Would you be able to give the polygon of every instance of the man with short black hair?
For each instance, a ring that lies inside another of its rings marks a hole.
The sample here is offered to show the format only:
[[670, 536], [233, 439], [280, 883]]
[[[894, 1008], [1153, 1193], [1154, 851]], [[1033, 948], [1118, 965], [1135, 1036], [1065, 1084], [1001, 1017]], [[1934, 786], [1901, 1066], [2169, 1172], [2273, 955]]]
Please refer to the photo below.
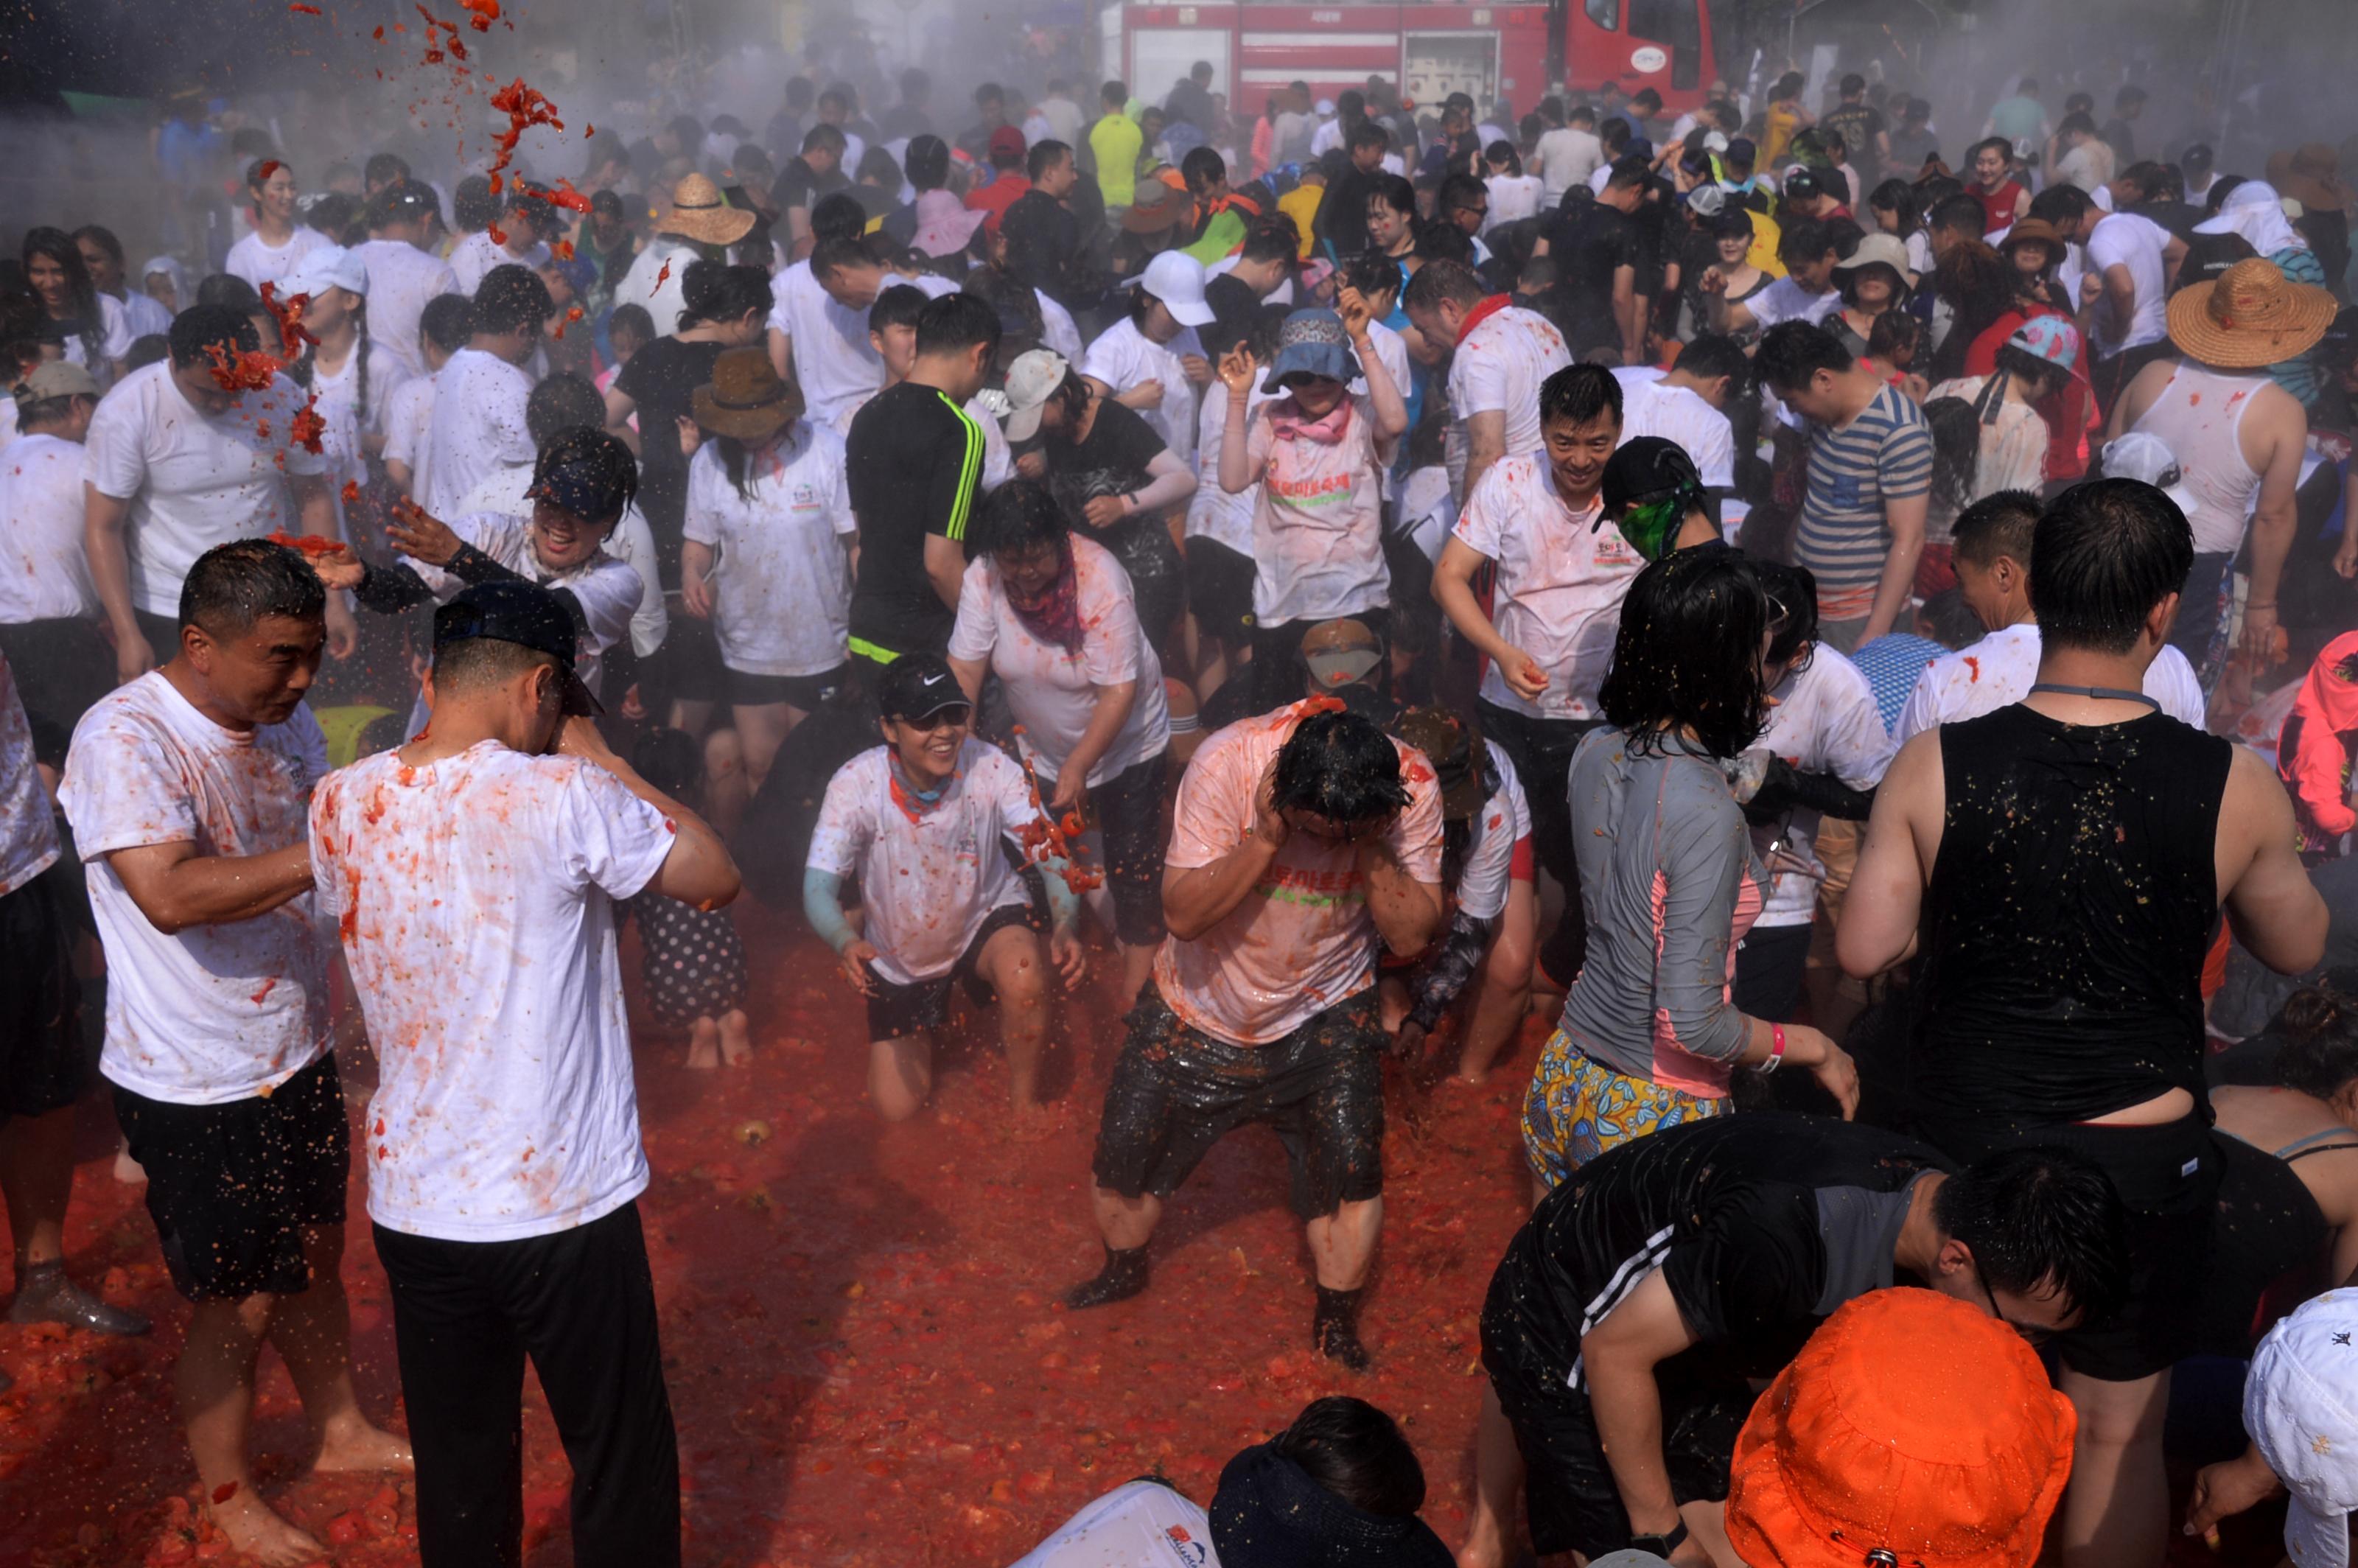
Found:
[[813, 208], [822, 197], [849, 189], [851, 181], [843, 170], [849, 141], [840, 125], [823, 123], [812, 124], [803, 136], [799, 154], [785, 160], [771, 189], [773, 208], [784, 215], [789, 257], [797, 259], [806, 254], [811, 243]]
[[1645, 369], [1629, 369], [1621, 374], [1624, 398], [1621, 441], [1650, 436], [1673, 440], [1687, 452], [1715, 503], [1732, 494], [1736, 488], [1735, 439], [1727, 408], [1752, 391], [1751, 360], [1733, 338], [1705, 332], [1686, 344], [1671, 369], [1657, 375]]
[[953, 144], [979, 166], [988, 162], [991, 135], [1006, 124], [1006, 94], [1003, 86], [994, 81], [984, 81], [974, 90], [972, 100], [977, 114], [976, 122], [958, 134]]
[[417, 1551], [426, 1564], [517, 1561], [523, 1541], [522, 1379], [528, 1358], [548, 1400], [571, 1469], [574, 1559], [583, 1564], [676, 1565], [680, 1560], [677, 1450], [664, 1374], [654, 1293], [635, 1199], [647, 1188], [612, 904], [645, 891], [708, 909], [735, 897], [739, 874], [717, 835], [692, 811], [653, 788], [608, 749], [590, 717], [594, 703], [574, 670], [575, 620], [555, 593], [514, 580], [471, 585], [435, 614], [431, 731], [330, 776], [310, 811], [308, 860], [319, 869], [323, 915], [335, 919], [380, 1073], [365, 1113], [373, 1245], [389, 1280], [405, 1407], [417, 1454]]
[[1187, 76], [1174, 84], [1163, 105], [1170, 122], [1186, 122], [1207, 135], [1213, 130], [1215, 119], [1212, 102], [1211, 85], [1215, 77], [1214, 68], [1209, 61], [1198, 60], [1193, 64]]
[[1314, 236], [1331, 260], [1351, 257], [1368, 247], [1368, 198], [1382, 172], [1385, 157], [1392, 139], [1382, 124], [1371, 119], [1363, 123], [1348, 136], [1347, 167], [1328, 181], [1314, 222]]
[[1382, 1221], [1382, 1034], [1373, 968], [1379, 944], [1403, 957], [1420, 951], [1442, 927], [1442, 816], [1432, 766], [1362, 717], [1312, 699], [1226, 728], [1198, 749], [1179, 785], [1163, 895], [1170, 932], [1134, 1011], [1107, 1094], [1094, 1162], [1096, 1217], [1105, 1244], [1105, 1268], [1065, 1298], [1080, 1309], [1136, 1296], [1148, 1283], [1147, 1247], [1166, 1202], [1227, 1132], [1259, 1120], [1275, 1125], [1290, 1153], [1293, 1210], [1306, 1228], [1317, 1298], [1312, 1338], [1317, 1351], [1357, 1370], [1368, 1365], [1357, 1314]]
[[492, 269], [514, 264], [537, 273], [550, 262], [553, 254], [546, 236], [559, 232], [551, 205], [521, 179], [509, 184], [499, 216], [492, 224], [459, 241], [447, 258], [460, 293], [474, 294]]
[[1488, 293], [1472, 268], [1457, 261], [1433, 260], [1420, 267], [1402, 294], [1402, 308], [1428, 344], [1451, 352], [1447, 386], [1451, 416], [1462, 429], [1462, 444], [1450, 454], [1460, 496], [1473, 495], [1489, 467], [1502, 458], [1536, 452], [1541, 444], [1543, 383], [1573, 361], [1562, 336], [1544, 316], [1509, 304], [1509, 296]]
[[61, 739], [115, 683], [115, 655], [99, 629], [102, 608], [91, 579], [86, 548], [85, 442], [100, 400], [100, 388], [87, 369], [70, 361], [39, 363], [17, 386], [14, 406], [20, 424], [0, 469], [0, 531], [12, 569], [0, 578], [0, 652], [13, 670], [16, 690], [31, 723]]
[[1553, 214], [1543, 219], [1532, 254], [1552, 259], [1566, 303], [1565, 314], [1574, 334], [1570, 348], [1582, 358], [1601, 353], [1624, 365], [1644, 364], [1645, 303], [1636, 290], [1647, 237], [1636, 215], [1653, 177], [1645, 160], [1632, 157], [1615, 162], [1603, 191], [1588, 200], [1569, 196]]
[[[1864, 76], [1855, 72], [1844, 75], [1839, 83], [1840, 103], [1821, 119], [1820, 126], [1838, 134], [1865, 190], [1872, 190], [1886, 167], [1893, 164], [1890, 131], [1883, 112], [1866, 101], [1867, 83]], [[1893, 170], [1912, 177], [1913, 167]]]
[[321, 657], [327, 596], [299, 552], [257, 538], [207, 549], [189, 566], [178, 600], [178, 640], [166, 661], [97, 703], [77, 726], [59, 795], [85, 868], [91, 906], [108, 960], [106, 1045], [101, 1061], [132, 1156], [147, 1173], [146, 1204], [176, 1289], [194, 1305], [175, 1379], [204, 1507], [235, 1550], [275, 1562], [305, 1563], [324, 1549], [262, 1502], [246, 1454], [258, 1357], [266, 1341], [286, 1359], [321, 1447], [317, 1467], [331, 1471], [408, 1469], [408, 1446], [362, 1414], [351, 1378], [349, 1312], [341, 1278], [350, 1130], [330, 1044], [328, 957], [311, 896], [315, 875], [304, 829], [307, 801], [326, 763], [326, 741], [303, 700]]
[[906, 378], [871, 398], [853, 419], [847, 439], [848, 485], [862, 538], [861, 567], [849, 606], [849, 650], [860, 665], [888, 665], [904, 654], [946, 652], [966, 567], [964, 539], [980, 488], [986, 438], [966, 405], [985, 384], [1001, 333], [996, 310], [979, 297], [958, 292], [928, 302], [917, 319], [915, 359]]
[[2061, 1386], [2081, 1413], [2081, 1440], [2060, 1534], [2067, 1568], [2160, 1562], [2168, 1522], [2160, 1435], [2170, 1366], [2192, 1348], [2200, 1325], [2191, 1311], [2210, 1257], [2221, 1170], [2205, 1104], [2202, 968], [2222, 911], [2247, 952], [2281, 973], [2305, 971], [2323, 953], [2328, 912], [2299, 864], [2291, 806], [2272, 771], [2251, 753], [2158, 712], [2141, 686], [2169, 633], [2195, 552], [2185, 515], [2163, 492], [2134, 480], [2102, 480], [2068, 490], [2037, 522], [2028, 587], [2042, 638], [2037, 681], [2023, 702], [1921, 735], [1903, 746], [1880, 787], [1836, 938], [1843, 968], [1864, 979], [1917, 955], [1907, 1088], [1914, 1122], [1930, 1142], [1959, 1161], [2036, 1144], [2074, 1149], [2108, 1171], [2130, 1213], [2129, 1304], [2112, 1323], [2082, 1325], [2061, 1340]]
[[420, 502], [428, 513], [453, 517], [465, 494], [498, 467], [531, 465], [536, 454], [525, 413], [533, 382], [522, 368], [538, 346], [544, 326], [556, 310], [541, 277], [521, 265], [494, 267], [475, 294], [469, 346], [454, 353], [438, 374], [429, 436], [431, 492]]
[[427, 301], [441, 295], [473, 292], [460, 287], [452, 265], [425, 249], [438, 222], [438, 199], [430, 186], [402, 178], [373, 191], [364, 212], [370, 239], [352, 250], [367, 273], [367, 321], [371, 343], [383, 345], [407, 377], [427, 373], [418, 324]]
[[1596, 112], [1587, 104], [1575, 105], [1561, 124], [1542, 132], [1533, 156], [1542, 180], [1542, 210], [1558, 209], [1568, 190], [1586, 188], [1591, 176], [1604, 161], [1603, 145], [1595, 134]]
[[1079, 223], [1067, 200], [1079, 180], [1079, 171], [1072, 146], [1051, 139], [1034, 144], [1027, 152], [1026, 171], [1030, 187], [1006, 209], [999, 230], [1006, 244], [1001, 267], [1016, 282], [1044, 294], [1071, 311], [1091, 304], [1080, 286], [1082, 250]]

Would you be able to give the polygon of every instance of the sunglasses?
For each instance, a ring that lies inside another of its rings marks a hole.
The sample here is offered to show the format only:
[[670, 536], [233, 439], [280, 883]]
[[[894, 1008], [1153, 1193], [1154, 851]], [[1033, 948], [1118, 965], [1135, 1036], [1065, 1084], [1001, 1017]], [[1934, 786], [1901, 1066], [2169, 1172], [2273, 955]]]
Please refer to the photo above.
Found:
[[922, 718], [897, 717], [895, 722], [922, 733], [930, 733], [947, 726], [964, 726], [972, 713], [970, 708], [963, 704], [947, 706]]

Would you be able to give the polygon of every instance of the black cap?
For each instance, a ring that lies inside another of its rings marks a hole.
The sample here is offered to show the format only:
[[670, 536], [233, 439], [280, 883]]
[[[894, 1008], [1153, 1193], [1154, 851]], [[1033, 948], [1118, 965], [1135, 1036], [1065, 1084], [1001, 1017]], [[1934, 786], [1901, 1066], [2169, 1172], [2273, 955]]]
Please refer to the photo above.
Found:
[[1751, 139], [1738, 136], [1731, 139], [1722, 155], [1725, 163], [1748, 168], [1754, 167], [1757, 157], [1757, 147]]
[[526, 493], [533, 500], [546, 500], [566, 511], [596, 523], [616, 520], [637, 490], [637, 464], [625, 443], [610, 433], [581, 427], [564, 432], [543, 449], [536, 460], [533, 481]]
[[483, 639], [511, 643], [547, 654], [557, 661], [564, 683], [566, 714], [600, 714], [604, 710], [574, 670], [579, 639], [574, 618], [556, 594], [540, 585], [521, 579], [505, 579], [471, 585], [435, 611], [434, 647], [437, 652], [457, 642]]
[[1806, 168], [1797, 168], [1787, 175], [1783, 187], [1783, 193], [1788, 200], [1818, 196], [1823, 193], [1823, 188], [1814, 174]]
[[928, 653], [902, 655], [887, 667], [878, 688], [879, 710], [884, 718], [908, 721], [921, 720], [949, 707], [971, 708], [972, 704], [944, 657]]
[[1685, 486], [1702, 489], [1702, 479], [1691, 457], [1680, 445], [1662, 437], [1633, 437], [1614, 452], [1602, 472], [1600, 497], [1608, 516], [1635, 500]]

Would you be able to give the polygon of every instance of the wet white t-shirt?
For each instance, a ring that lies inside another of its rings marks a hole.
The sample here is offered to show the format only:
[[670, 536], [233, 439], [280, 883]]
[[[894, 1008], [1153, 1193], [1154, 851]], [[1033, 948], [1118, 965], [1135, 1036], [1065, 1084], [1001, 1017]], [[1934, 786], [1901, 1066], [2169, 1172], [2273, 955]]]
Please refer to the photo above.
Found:
[[789, 335], [792, 367], [806, 399], [806, 416], [812, 423], [833, 426], [847, 410], [865, 402], [885, 384], [885, 366], [870, 341], [865, 312], [853, 311], [833, 299], [816, 278], [806, 260], [790, 265], [772, 280], [773, 307], [766, 326]]
[[1169, 1487], [1153, 1480], [1131, 1481], [1088, 1504], [1014, 1564], [1012, 1568], [1220, 1568], [1206, 1511]]
[[2098, 222], [2086, 244], [2088, 269], [2101, 276], [2115, 265], [2126, 268], [2134, 287], [2134, 314], [2125, 336], [2120, 334], [2109, 302], [2097, 308], [2092, 329], [2097, 353], [2107, 355], [2160, 341], [2167, 336], [2166, 248], [2172, 236], [2150, 219], [2133, 213], [2115, 213]]
[[1463, 334], [1451, 361], [1447, 383], [1451, 416], [1462, 425], [1478, 413], [1504, 412], [1504, 455], [1533, 454], [1542, 448], [1539, 390], [1550, 374], [1573, 363], [1562, 334], [1541, 314], [1509, 306], [1494, 311]]
[[[1926, 730], [1981, 716], [2026, 698], [2036, 681], [2042, 643], [2036, 622], [2024, 622], [1990, 633], [1973, 644], [1933, 660], [1920, 676], [1894, 729], [1899, 744]], [[2178, 648], [2166, 644], [2146, 671], [2141, 689], [2167, 714], [2198, 729], [2206, 727], [2207, 703], [2190, 664]]]
[[1024, 903], [1026, 891], [1001, 849], [1002, 839], [1021, 846], [1021, 830], [1041, 816], [1021, 765], [995, 748], [969, 737], [962, 748], [958, 771], [935, 803], [921, 803], [897, 784], [891, 749], [881, 745], [855, 757], [838, 771], [828, 784], [808, 852], [809, 867], [843, 877], [859, 874], [866, 914], [865, 939], [880, 951], [874, 968], [887, 981], [905, 985], [951, 973], [993, 909]]
[[1504, 912], [1512, 877], [1512, 863], [1517, 844], [1531, 836], [1531, 825], [1529, 805], [1512, 762], [1496, 741], [1485, 741], [1489, 761], [1499, 780], [1499, 787], [1486, 799], [1474, 816], [1471, 839], [1460, 870], [1455, 893], [1459, 910], [1475, 920], [1493, 919]]
[[1526, 454], [1505, 457], [1484, 476], [1455, 526], [1455, 536], [1498, 565], [1492, 619], [1499, 636], [1536, 662], [1549, 683], [1537, 703], [1512, 692], [1495, 663], [1485, 668], [1479, 691], [1482, 698], [1516, 713], [1555, 719], [1598, 718], [1597, 696], [1611, 663], [1621, 603], [1631, 582], [1647, 563], [1613, 524], [1598, 522], [1601, 502], [1576, 514], [1560, 498], [1544, 457]]
[[426, 374], [420, 342], [422, 311], [435, 297], [462, 292], [450, 264], [404, 241], [373, 240], [352, 248], [352, 254], [362, 262], [368, 279], [367, 309], [371, 337], [394, 355], [403, 380]]
[[438, 374], [427, 438], [432, 487], [419, 495], [418, 502], [429, 514], [449, 522], [470, 490], [502, 466], [531, 467], [537, 454], [526, 423], [526, 406], [534, 384], [525, 371], [492, 354], [469, 347], [456, 351]]
[[384, 427], [385, 442], [382, 455], [386, 463], [399, 462], [409, 468], [414, 498], [431, 494], [431, 449], [430, 431], [438, 377], [421, 373], [396, 387], [387, 399]]
[[[13, 673], [4, 655], [0, 655], [0, 898], [16, 892], [56, 861], [62, 850], [49, 797], [38, 774], [29, 724], [16, 689]], [[13, 977], [10, 984], [29, 983], [29, 977]]]
[[206, 549], [222, 543], [292, 529], [295, 519], [287, 478], [323, 474], [324, 456], [287, 443], [287, 430], [306, 395], [283, 374], [266, 390], [243, 394], [226, 414], [204, 416], [180, 394], [167, 360], [124, 376], [97, 407], [83, 450], [82, 478], [103, 494], [129, 502], [124, 528], [134, 607], [158, 616], [176, 617], [186, 570]]
[[1022, 731], [1019, 741], [1044, 786], [1062, 776], [1064, 764], [1094, 718], [1097, 687], [1136, 682], [1133, 704], [1122, 728], [1085, 782], [1098, 786], [1166, 749], [1169, 738], [1169, 711], [1159, 659], [1141, 633], [1129, 577], [1110, 553], [1089, 538], [1070, 538], [1074, 559], [1077, 617], [1084, 639], [1077, 653], [1041, 639], [1015, 615], [992, 557], [979, 556], [966, 568], [949, 657], [987, 663], [1001, 681]]
[[731, 670], [770, 676], [817, 676], [839, 667], [847, 658], [851, 537], [859, 528], [849, 500], [844, 442], [833, 430], [800, 420], [773, 452], [748, 455], [752, 499], [741, 494], [729, 479], [717, 442], [707, 442], [690, 463], [685, 513], [685, 538], [715, 548], [713, 624], [724, 665]]
[[1194, 329], [1184, 329], [1168, 344], [1157, 344], [1146, 337], [1133, 321], [1126, 318], [1110, 326], [1090, 344], [1078, 368], [1082, 374], [1109, 387], [1114, 398], [1148, 382], [1158, 382], [1163, 390], [1159, 404], [1136, 411], [1182, 461], [1194, 465], [1196, 427], [1196, 387], [1187, 380], [1182, 357], [1203, 353]]
[[82, 446], [48, 434], [34, 434], [12, 443], [0, 457], [0, 623], [16, 624], [49, 619], [95, 618], [99, 612], [99, 602], [88, 567], [84, 530], [85, 501], [82, 486]]
[[[119, 362], [127, 355], [136, 335], [124, 303], [111, 296], [101, 293], [96, 296], [100, 320], [97, 335], [101, 362]], [[70, 362], [89, 366], [89, 351], [82, 333], [75, 332], [68, 335], [64, 342], [64, 358]]]
[[675, 825], [598, 765], [576, 757], [526, 755], [487, 740], [457, 755], [413, 768], [387, 751], [332, 774], [320, 787], [308, 826], [322, 914], [334, 922], [379, 1065], [379, 1083], [365, 1113], [362, 1150], [373, 1220], [407, 1234], [480, 1243], [540, 1236], [587, 1225], [626, 1204], [647, 1185], [611, 902], [635, 895], [655, 877], [676, 840]]
[[110, 1081], [152, 1099], [196, 1105], [224, 1103], [267, 1092], [309, 1065], [324, 1050], [328, 1032], [327, 952], [310, 892], [252, 919], [161, 933], [133, 901], [107, 857], [124, 849], [189, 842], [199, 857], [253, 857], [302, 842], [307, 799], [325, 765], [325, 741], [308, 707], [297, 707], [287, 721], [243, 734], [218, 726], [187, 701], [161, 671], [149, 671], [93, 705], [75, 729], [59, 792], [85, 871], [89, 897], [108, 962], [107, 1019], [101, 1070]]
[[[1885, 730], [1867, 678], [1841, 652], [1820, 643], [1805, 669], [1787, 676], [1772, 693], [1777, 702], [1754, 746], [1768, 750], [1801, 772], [1832, 773], [1854, 789], [1867, 790], [1878, 785], [1898, 747]], [[1813, 917], [1819, 883], [1801, 870], [1770, 865], [1773, 886], [1754, 927], [1808, 925]], [[1797, 807], [1782, 824], [1753, 828], [1756, 849], [1765, 849], [1780, 827], [1797, 865], [1812, 864], [1821, 813]]]
[[1668, 385], [1659, 377], [1638, 381], [1622, 379], [1624, 405], [1621, 443], [1643, 435], [1666, 438], [1679, 445], [1694, 462], [1704, 487], [1725, 490], [1735, 487], [1733, 427], [1726, 416], [1689, 387]]
[[265, 243], [258, 232], [249, 232], [228, 250], [223, 270], [243, 279], [258, 290], [268, 280], [283, 297], [285, 281], [293, 276], [304, 258], [315, 250], [331, 244], [330, 238], [319, 232], [297, 225], [283, 246], [273, 247]]
[[487, 275], [501, 265], [520, 265], [536, 271], [549, 264], [552, 253], [548, 244], [536, 241], [523, 256], [512, 254], [506, 246], [492, 240], [488, 231], [479, 231], [460, 240], [449, 251], [448, 261], [460, 292], [474, 296]]

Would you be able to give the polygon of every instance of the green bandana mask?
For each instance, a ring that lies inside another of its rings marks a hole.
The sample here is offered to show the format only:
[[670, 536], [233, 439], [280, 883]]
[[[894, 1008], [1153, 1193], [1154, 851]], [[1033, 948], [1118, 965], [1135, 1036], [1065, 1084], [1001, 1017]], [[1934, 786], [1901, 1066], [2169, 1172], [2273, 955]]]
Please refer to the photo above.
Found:
[[1632, 503], [1623, 510], [1617, 525], [1624, 537], [1648, 562], [1659, 561], [1669, 552], [1671, 544], [1696, 498], [1684, 487], [1644, 501]]

